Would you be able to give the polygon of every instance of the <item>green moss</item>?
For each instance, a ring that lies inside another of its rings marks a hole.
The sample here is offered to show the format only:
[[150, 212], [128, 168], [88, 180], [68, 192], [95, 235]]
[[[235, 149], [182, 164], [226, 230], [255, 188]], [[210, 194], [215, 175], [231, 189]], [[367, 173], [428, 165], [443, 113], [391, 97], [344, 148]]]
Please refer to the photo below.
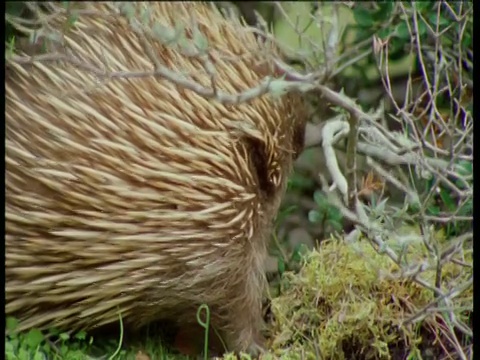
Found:
[[[387, 256], [378, 254], [368, 243], [362, 242], [350, 245], [334, 240], [323, 243], [319, 250], [313, 252], [306, 257], [304, 267], [298, 275], [286, 273], [283, 280], [284, 287], [281, 295], [272, 301], [272, 310], [274, 315], [272, 349], [275, 354], [283, 359], [296, 359], [302, 352], [305, 358], [318, 358], [318, 354], [324, 359], [392, 359], [392, 349], [400, 347], [406, 354], [417, 351], [417, 347], [422, 341], [421, 332], [416, 324], [404, 325], [403, 321], [435, 299], [433, 293], [412, 282], [398, 280], [380, 275], [387, 272], [395, 271], [397, 267]], [[411, 258], [419, 257], [422, 253], [419, 244], [410, 246], [409, 254]], [[427, 318], [424, 325], [431, 326], [436, 325]], [[471, 302], [471, 293], [464, 294]]]

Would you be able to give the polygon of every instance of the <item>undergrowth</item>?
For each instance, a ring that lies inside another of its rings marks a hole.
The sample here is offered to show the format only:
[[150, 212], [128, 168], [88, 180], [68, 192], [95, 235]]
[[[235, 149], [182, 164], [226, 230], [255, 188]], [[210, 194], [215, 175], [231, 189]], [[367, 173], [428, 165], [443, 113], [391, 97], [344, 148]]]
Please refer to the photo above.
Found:
[[[282, 276], [279, 295], [273, 299], [271, 304], [272, 318], [269, 325], [269, 352], [261, 359], [393, 359], [432, 359], [445, 358], [452, 350], [444, 331], [449, 325], [441, 318], [428, 310], [435, 306], [435, 293], [401, 276], [399, 267], [386, 257], [376, 251], [365, 241], [348, 244], [341, 240], [332, 239], [323, 242], [318, 249], [305, 255], [299, 272], [286, 271]], [[47, 359], [131, 359], [138, 360], [161, 359], [188, 359], [170, 351], [156, 336], [148, 337], [135, 344], [122, 344], [122, 333], [119, 339], [102, 340], [100, 347], [95, 348], [96, 341], [83, 332], [73, 335], [52, 331], [46, 336], [36, 329], [26, 333], [6, 337], [6, 360]], [[454, 299], [454, 314], [468, 324], [473, 294], [471, 287]], [[448, 288], [450, 282], [459, 282], [471, 275], [453, 262], [443, 268], [442, 285]], [[405, 247], [405, 258], [420, 263], [425, 256], [420, 243], [414, 242]], [[208, 329], [208, 312], [205, 307], [200, 307], [197, 319], [204, 329]], [[204, 336], [203, 356], [208, 357], [208, 336]], [[7, 328], [14, 329], [15, 319], [7, 319]], [[238, 358], [228, 353], [224, 358], [231, 360]], [[424, 275], [434, 277], [436, 272], [432, 270]], [[394, 239], [390, 239], [391, 246], [399, 245]], [[466, 344], [472, 339], [463, 338]], [[470, 254], [466, 261], [473, 261]]]
[[158, 336], [147, 336], [139, 341], [130, 342], [121, 335], [119, 338], [108, 336], [93, 337], [82, 331], [72, 335], [67, 332], [63, 332], [53, 329], [47, 332], [43, 332], [37, 329], [33, 329], [27, 332], [16, 334], [14, 330], [16, 320], [12, 318], [7, 318], [7, 328], [14, 331], [5, 338], [5, 360], [12, 360], [134, 360], [161, 360], [185, 359], [189, 358], [175, 353]]

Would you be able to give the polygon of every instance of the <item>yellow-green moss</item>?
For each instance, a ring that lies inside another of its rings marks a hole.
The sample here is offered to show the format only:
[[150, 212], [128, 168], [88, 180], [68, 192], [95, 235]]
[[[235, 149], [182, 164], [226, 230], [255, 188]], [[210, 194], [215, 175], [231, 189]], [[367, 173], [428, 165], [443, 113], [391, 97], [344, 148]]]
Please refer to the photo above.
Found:
[[[271, 346], [273, 354], [283, 359], [313, 359], [317, 358], [338, 360], [347, 359], [391, 359], [391, 347], [398, 347], [405, 349], [407, 353], [417, 352], [417, 345], [422, 341], [419, 329], [423, 324], [406, 325], [402, 322], [435, 299], [432, 291], [423, 288], [415, 283], [378, 275], [393, 272], [399, 268], [385, 255], [379, 255], [366, 241], [348, 245], [341, 241], [331, 240], [323, 243], [319, 250], [311, 253], [306, 257], [304, 266], [299, 274], [287, 273], [284, 277], [284, 288], [281, 295], [272, 301], [272, 311], [274, 315], [273, 336]], [[423, 257], [422, 243], [409, 245], [408, 255], [411, 260], [418, 260]], [[455, 273], [463, 279], [467, 278], [468, 274], [458, 266], [450, 264], [444, 268], [444, 272], [450, 276]], [[464, 293], [467, 302], [472, 300], [472, 291]], [[428, 318], [424, 321], [430, 326], [434, 325], [434, 321]]]

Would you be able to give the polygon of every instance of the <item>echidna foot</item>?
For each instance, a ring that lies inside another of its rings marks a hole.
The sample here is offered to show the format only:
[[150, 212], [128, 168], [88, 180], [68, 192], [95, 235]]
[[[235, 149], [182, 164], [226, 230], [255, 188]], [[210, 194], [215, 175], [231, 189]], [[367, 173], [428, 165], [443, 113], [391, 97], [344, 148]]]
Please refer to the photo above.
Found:
[[257, 331], [256, 326], [251, 326], [243, 329], [243, 330], [231, 335], [229, 339], [231, 341], [227, 341], [229, 350], [233, 351], [238, 354], [242, 352], [247, 353], [256, 359], [260, 355], [265, 352], [265, 340], [263, 336]]
[[266, 349], [265, 348], [263, 338], [261, 342], [254, 341], [254, 342], [250, 344], [246, 350], [247, 353], [253, 357], [257, 358], [258, 357], [262, 354], [265, 353]]

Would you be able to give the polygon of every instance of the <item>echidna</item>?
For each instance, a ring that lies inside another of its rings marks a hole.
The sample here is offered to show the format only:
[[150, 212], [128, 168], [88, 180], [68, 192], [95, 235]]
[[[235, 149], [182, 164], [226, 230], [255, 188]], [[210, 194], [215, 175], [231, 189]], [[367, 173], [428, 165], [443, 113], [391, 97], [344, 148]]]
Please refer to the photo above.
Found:
[[[196, 322], [196, 311], [200, 304], [207, 304], [211, 312], [211, 324], [219, 329], [231, 351], [254, 351], [260, 343], [261, 302], [264, 283], [263, 264], [272, 221], [276, 214], [293, 160], [302, 147], [304, 126], [300, 96], [290, 94], [279, 98], [263, 95], [247, 102], [226, 104], [182, 86], [182, 81], [194, 81], [208, 89], [212, 89], [212, 78], [217, 92], [236, 94], [256, 86], [267, 76], [275, 74], [273, 61], [264, 53], [276, 51], [274, 46], [259, 43], [252, 32], [237, 20], [225, 18], [209, 4], [176, 2], [126, 3], [74, 3], [77, 19], [72, 25], [71, 12], [58, 3], [49, 5], [48, 27], [58, 35], [47, 47], [48, 54], [32, 58], [20, 52], [7, 61], [6, 95], [6, 314], [20, 320], [18, 329], [58, 327], [70, 330], [91, 328], [118, 321], [120, 313], [125, 324], [135, 327], [160, 319], [173, 319], [181, 323]], [[192, 52], [196, 29], [208, 44], [206, 54]], [[156, 61], [176, 74], [178, 82], [156, 74]], [[161, 34], [176, 37], [169, 43], [159, 38]], [[215, 72], [204, 70], [207, 58]]]

